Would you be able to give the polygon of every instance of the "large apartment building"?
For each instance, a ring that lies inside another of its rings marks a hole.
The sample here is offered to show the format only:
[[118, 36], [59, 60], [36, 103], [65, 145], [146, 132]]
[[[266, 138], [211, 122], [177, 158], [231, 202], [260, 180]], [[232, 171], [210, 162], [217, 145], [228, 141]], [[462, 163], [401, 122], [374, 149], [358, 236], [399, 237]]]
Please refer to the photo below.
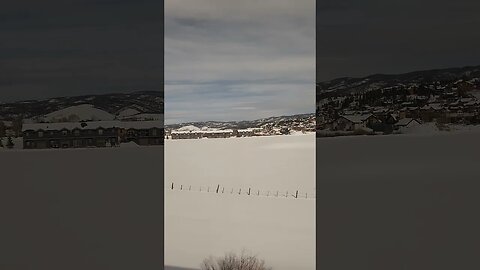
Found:
[[54, 123], [46, 123], [24, 124], [22, 129], [23, 137], [23, 147], [26, 149], [65, 148], [105, 147], [116, 146], [124, 142], [134, 142], [139, 145], [159, 145], [163, 144], [164, 133], [162, 121], [133, 121], [129, 122], [121, 121], [92, 121], [90, 122]]

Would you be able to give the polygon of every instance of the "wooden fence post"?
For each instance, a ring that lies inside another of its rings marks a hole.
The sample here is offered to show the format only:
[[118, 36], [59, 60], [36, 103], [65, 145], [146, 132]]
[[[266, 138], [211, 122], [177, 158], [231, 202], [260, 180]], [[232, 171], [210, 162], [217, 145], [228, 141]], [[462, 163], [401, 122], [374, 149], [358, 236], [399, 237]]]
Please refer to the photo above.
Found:
[[172, 182], [171, 187], [172, 191], [174, 188], [174, 183]]
[[220, 187], [219, 183], [217, 186], [216, 193], [218, 193], [219, 189], [219, 185]]
[[249, 196], [250, 194], [250, 192], [251, 188], [249, 188], [248, 193]]
[[298, 198], [298, 189], [296, 192], [295, 198]]

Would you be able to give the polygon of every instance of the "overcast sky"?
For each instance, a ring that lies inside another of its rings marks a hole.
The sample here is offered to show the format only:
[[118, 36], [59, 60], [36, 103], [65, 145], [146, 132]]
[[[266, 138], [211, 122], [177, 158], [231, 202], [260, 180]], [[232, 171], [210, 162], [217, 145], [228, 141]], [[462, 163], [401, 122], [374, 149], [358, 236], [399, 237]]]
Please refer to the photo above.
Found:
[[301, 113], [314, 112], [315, 78], [315, 0], [176, 0], [165, 2], [165, 115], [167, 123], [207, 120], [240, 120]]
[[317, 80], [322, 81], [347, 76], [357, 77], [378, 73], [399, 73], [427, 69], [480, 65], [480, 36], [478, 32], [480, 28], [480, 0], [393, 0], [320, 0], [317, 6]]
[[20, 1], [4, 1], [0, 9], [0, 102], [51, 97], [118, 92], [128, 92], [136, 90], [161, 90], [163, 78], [163, 1], [155, 0], [24, 0]]

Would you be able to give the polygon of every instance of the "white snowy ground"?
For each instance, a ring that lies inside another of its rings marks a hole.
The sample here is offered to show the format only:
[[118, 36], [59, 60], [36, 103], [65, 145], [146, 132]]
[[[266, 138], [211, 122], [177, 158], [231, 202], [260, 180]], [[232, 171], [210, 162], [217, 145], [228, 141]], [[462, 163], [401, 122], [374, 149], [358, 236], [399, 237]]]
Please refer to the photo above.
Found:
[[478, 209], [480, 202], [479, 192], [480, 188], [480, 132], [451, 132], [399, 135], [375, 136], [357, 136], [316, 139], [317, 161], [317, 213], [319, 221], [316, 233], [319, 241], [321, 255], [317, 258], [319, 269], [473, 269], [478, 269], [478, 244], [480, 240]]
[[165, 174], [166, 188], [173, 182], [177, 186], [188, 187], [192, 184], [192, 189], [198, 189], [199, 186], [216, 188], [218, 184], [225, 186], [227, 190], [251, 187], [254, 190], [267, 190], [284, 192], [288, 190], [293, 191], [299, 190], [313, 194], [315, 190], [315, 135], [312, 133], [307, 135], [255, 137], [218, 139], [165, 140]]
[[[0, 201], [4, 206], [13, 205], [20, 209], [9, 207], [2, 216], [12, 220], [5, 225], [16, 234], [2, 237], [11, 248], [4, 256], [16, 253], [16, 247], [21, 248], [35, 266], [49, 261], [61, 265], [66, 269], [83, 269], [116, 261], [123, 261], [123, 269], [137, 269], [134, 264], [142, 261], [147, 265], [162, 244], [157, 235], [150, 239], [147, 235], [162, 217], [154, 215], [152, 210], [160, 204], [160, 191], [165, 194], [165, 264], [169, 266], [197, 269], [204, 258], [211, 256], [221, 256], [230, 251], [245, 251], [255, 253], [276, 269], [314, 269], [315, 263], [315, 138], [313, 133], [308, 135], [194, 140], [167, 140], [165, 148], [165, 177], [175, 182], [175, 190], [168, 189], [170, 183], [158, 183], [163, 173], [160, 165], [163, 161], [163, 147], [134, 147], [128, 144], [118, 148], [90, 149], [62, 149], [40, 150], [4, 149], [0, 152], [0, 169], [2, 176], [0, 183]], [[38, 230], [24, 225], [24, 230], [12, 230], [19, 224], [39, 223]], [[21, 264], [21, 258], [11, 257], [7, 265]], [[44, 242], [49, 242], [55, 251], [40, 248]], [[179, 185], [192, 186], [192, 191], [178, 190]], [[146, 187], [163, 186], [167, 189], [148, 188], [151, 192], [145, 195]], [[219, 183], [224, 193], [213, 193]], [[113, 247], [111, 243], [120, 239], [126, 241]], [[300, 191], [298, 200], [292, 197], [296, 190]], [[252, 188], [251, 197], [246, 194], [248, 187]], [[58, 259], [52, 259], [53, 254], [59, 254]], [[23, 213], [21, 220], [16, 213]], [[74, 261], [77, 268], [71, 268]], [[61, 236], [54, 239], [49, 236]], [[241, 194], [236, 193], [241, 188]]]
[[[165, 174], [166, 178], [165, 201], [165, 264], [175, 266], [190, 268], [198, 268], [203, 259], [212, 256], [222, 256], [227, 252], [233, 251], [239, 253], [243, 250], [256, 254], [275, 269], [315, 269], [315, 179], [315, 138], [313, 133], [306, 135], [241, 138], [188, 140], [167, 140], [165, 146]], [[296, 199], [291, 196], [297, 189], [303, 198]], [[224, 192], [215, 193], [218, 183]], [[247, 196], [246, 190], [252, 187], [252, 196]], [[174, 190], [170, 189], [171, 181], [175, 183]], [[274, 196], [278, 190], [280, 194], [279, 198]], [[243, 194], [237, 195], [241, 187]], [[288, 198], [281, 196], [289, 192]], [[261, 196], [254, 195], [259, 191]]]
[[445, 130], [439, 130], [435, 123], [429, 122], [430, 123], [425, 123], [418, 125], [414, 125], [410, 127], [402, 128], [400, 130], [402, 134], [415, 135], [440, 135], [438, 134], [446, 135], [444, 134], [465, 133], [480, 132], [480, 125], [469, 125], [451, 124], [445, 125]]
[[164, 221], [158, 208], [162, 205], [162, 179], [163, 147], [148, 147], [88, 149], [69, 149], [35, 150], [9, 149], [0, 150], [0, 269], [69, 269], [73, 270], [94, 269], [148, 269], [157, 264], [159, 270], [162, 266], [159, 256], [163, 249], [161, 228]]

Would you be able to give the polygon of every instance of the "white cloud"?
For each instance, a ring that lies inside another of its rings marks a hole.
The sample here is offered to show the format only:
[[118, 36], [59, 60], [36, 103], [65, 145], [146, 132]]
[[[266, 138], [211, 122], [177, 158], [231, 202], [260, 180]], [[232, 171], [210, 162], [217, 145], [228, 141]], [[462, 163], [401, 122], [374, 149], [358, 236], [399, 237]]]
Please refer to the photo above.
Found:
[[[272, 116], [266, 114], [286, 114], [313, 111], [315, 70], [315, 0], [244, 0], [240, 1], [224, 0], [172, 0], [165, 3], [165, 39], [166, 121], [215, 120], [236, 120]], [[229, 108], [250, 108], [242, 110]], [[228, 113], [235, 110], [235, 115]], [[212, 101], [216, 104], [213, 108]]]

